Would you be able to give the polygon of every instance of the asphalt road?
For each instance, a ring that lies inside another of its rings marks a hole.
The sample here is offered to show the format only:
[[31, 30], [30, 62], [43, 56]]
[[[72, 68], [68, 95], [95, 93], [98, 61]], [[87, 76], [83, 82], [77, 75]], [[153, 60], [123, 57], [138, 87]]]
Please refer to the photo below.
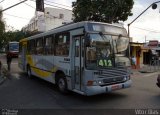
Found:
[[7, 108], [30, 109], [145, 109], [149, 108], [156, 109], [160, 109], [160, 88], [157, 87], [156, 84], [157, 73], [135, 73], [132, 77], [132, 79], [133, 83], [131, 88], [115, 91], [110, 93], [104, 94], [88, 97], [84, 96], [71, 92], [70, 92], [66, 95], [62, 94], [57, 90], [56, 86], [52, 84], [40, 79], [35, 77], [31, 79], [27, 78], [27, 75], [21, 71], [18, 67], [17, 63], [17, 59], [14, 59], [11, 68], [12, 69], [10, 73], [11, 73], [10, 77], [6, 79], [4, 83], [0, 86], [0, 108]]

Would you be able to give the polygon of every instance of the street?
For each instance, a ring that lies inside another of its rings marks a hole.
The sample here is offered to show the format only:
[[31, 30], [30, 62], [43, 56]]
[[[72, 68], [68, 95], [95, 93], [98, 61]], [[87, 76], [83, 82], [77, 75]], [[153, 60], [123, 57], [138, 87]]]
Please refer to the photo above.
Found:
[[[11, 2], [8, 0], [0, 0], [0, 115], [55, 115], [59, 114], [68, 115], [160, 115], [160, 36], [159, 16], [160, 10], [160, 1], [154, 0], [104, 0], [53, 0], [15, 0]], [[19, 68], [18, 65], [26, 71], [26, 73]]]
[[[157, 74], [159, 73], [135, 73], [132, 75], [132, 79], [133, 83], [131, 88], [115, 91], [110, 93], [92, 96], [88, 97], [84, 96], [71, 92], [65, 95], [60, 93], [56, 87], [56, 86], [52, 84], [38, 78], [34, 77], [32, 79], [28, 78], [26, 74], [21, 71], [18, 67], [17, 62], [17, 58], [14, 58], [12, 64], [11, 68], [10, 77], [6, 79], [4, 83], [0, 85], [0, 108], [7, 108], [30, 109], [142, 109], [146, 108], [159, 109], [160, 105], [160, 89], [156, 86], [156, 82]], [[0, 58], [5, 66], [4, 56]]]

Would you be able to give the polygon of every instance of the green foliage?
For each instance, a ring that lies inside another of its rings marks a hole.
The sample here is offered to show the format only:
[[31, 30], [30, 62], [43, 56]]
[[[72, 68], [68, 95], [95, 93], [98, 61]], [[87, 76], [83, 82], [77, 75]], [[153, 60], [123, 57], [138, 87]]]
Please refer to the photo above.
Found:
[[0, 51], [2, 48], [6, 48], [5, 47], [8, 43], [10, 41], [19, 41], [19, 40], [24, 38], [27, 37], [32, 36], [30, 35], [38, 34], [36, 33], [32, 33], [28, 32], [24, 33], [21, 29], [21, 31], [17, 30], [7, 31], [6, 33], [5, 28], [5, 23], [2, 18], [2, 13], [0, 9]]
[[3, 16], [0, 8], [0, 49], [2, 47], [3, 41], [3, 37], [5, 30], [5, 24], [2, 18]]
[[3, 40], [1, 39], [0, 49], [1, 48], [2, 48], [6, 46], [9, 41], [18, 41], [23, 38], [24, 38], [24, 33], [21, 31], [18, 30], [14, 31], [8, 31], [4, 33], [3, 34]]
[[28, 32], [24, 33], [21, 29], [21, 31], [17, 30], [13, 31], [8, 31], [4, 33], [3, 34], [3, 39], [4, 40], [0, 39], [0, 49], [4, 47], [9, 43], [7, 42], [14, 41], [18, 41], [18, 43], [21, 39], [34, 35], [39, 33], [32, 33]]
[[72, 3], [73, 10], [74, 22], [85, 21], [95, 21], [111, 23], [113, 22], [124, 21], [128, 19], [128, 15], [129, 16], [133, 15], [131, 11], [131, 10], [133, 7], [134, 1], [132, 0], [77, 0], [77, 1]]
[[5, 24], [2, 18], [3, 14], [2, 16], [2, 13], [0, 9], [0, 37], [5, 31]]

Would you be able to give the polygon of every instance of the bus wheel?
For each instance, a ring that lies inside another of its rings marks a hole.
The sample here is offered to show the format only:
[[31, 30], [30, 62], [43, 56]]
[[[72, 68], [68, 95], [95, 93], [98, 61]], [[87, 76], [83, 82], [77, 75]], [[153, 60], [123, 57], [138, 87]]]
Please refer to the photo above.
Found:
[[67, 93], [67, 83], [66, 79], [63, 74], [61, 74], [57, 77], [59, 77], [57, 81], [58, 89], [61, 91], [59, 92], [66, 93]]
[[30, 79], [32, 76], [30, 66], [27, 66], [27, 74]]

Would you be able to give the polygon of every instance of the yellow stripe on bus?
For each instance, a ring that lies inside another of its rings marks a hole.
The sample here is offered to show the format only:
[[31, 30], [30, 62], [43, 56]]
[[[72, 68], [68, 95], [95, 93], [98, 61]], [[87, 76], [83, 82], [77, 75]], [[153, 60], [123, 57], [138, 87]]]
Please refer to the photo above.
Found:
[[[34, 63], [32, 58], [31, 55], [28, 55], [27, 57], [27, 61], [32, 68], [33, 66], [32, 71], [38, 75], [39, 76], [44, 77], [48, 77], [52, 75], [53, 72], [54, 74], [57, 70], [57, 67], [53, 67], [50, 71], [50, 72], [45, 71], [37, 68], [35, 65], [35, 63]], [[34, 69], [34, 67], [35, 67], [35, 68]]]

